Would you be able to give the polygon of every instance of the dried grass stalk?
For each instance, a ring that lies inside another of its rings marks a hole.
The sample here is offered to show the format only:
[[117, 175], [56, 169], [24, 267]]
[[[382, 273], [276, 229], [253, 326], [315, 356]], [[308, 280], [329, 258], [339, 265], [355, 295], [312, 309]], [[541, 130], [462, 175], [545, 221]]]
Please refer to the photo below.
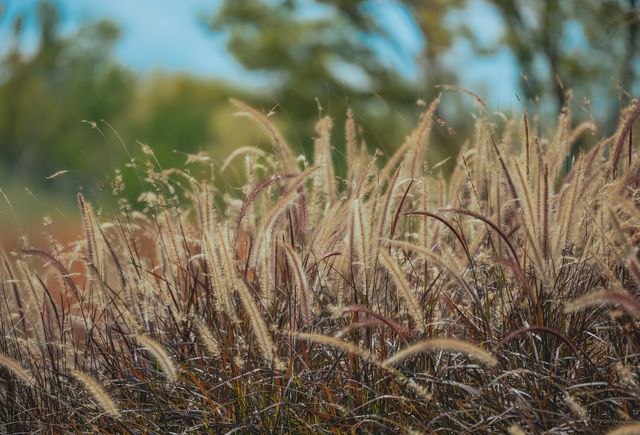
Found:
[[640, 422], [634, 422], [622, 425], [615, 428], [606, 433], [608, 435], [636, 435], [640, 434]]
[[396, 284], [400, 295], [404, 301], [409, 312], [415, 324], [415, 328], [419, 331], [424, 331], [424, 323], [425, 325], [422, 309], [418, 301], [404, 275], [397, 263], [385, 250], [380, 250], [380, 254], [382, 263], [392, 276], [394, 281]]
[[115, 419], [120, 419], [121, 414], [115, 402], [101, 385], [92, 377], [78, 370], [75, 369], [70, 372], [74, 378], [85, 387], [107, 415]]
[[305, 326], [309, 326], [311, 323], [311, 316], [312, 312], [311, 307], [312, 299], [313, 295], [305, 272], [300, 258], [293, 248], [286, 244], [282, 244], [286, 253], [290, 264], [293, 270], [299, 292], [299, 299], [301, 304], [303, 321]]
[[199, 336], [204, 347], [208, 351], [209, 355], [219, 360], [221, 357], [220, 349], [218, 343], [210, 330], [204, 322], [198, 318], [193, 319], [193, 324]]
[[162, 345], [153, 339], [145, 335], [136, 335], [135, 338], [143, 347], [147, 349], [160, 366], [168, 383], [173, 383], [177, 382], [178, 376], [178, 371], [172, 359]]
[[12, 358], [5, 355], [0, 354], [0, 365], [12, 373], [23, 383], [28, 386], [33, 386], [35, 382], [33, 377], [30, 371], [22, 367], [19, 362]]
[[471, 343], [461, 340], [446, 338], [438, 338], [434, 339], [429, 339], [418, 342], [398, 352], [391, 357], [382, 362], [382, 366], [391, 366], [400, 362], [416, 354], [426, 352], [441, 350], [451, 352], [456, 352], [463, 353], [472, 358], [488, 366], [493, 366], [497, 364], [497, 359], [490, 353]]
[[583, 296], [565, 304], [565, 312], [569, 313], [585, 309], [591, 306], [605, 304], [610, 304], [619, 305], [627, 311], [632, 317], [640, 318], [640, 303], [636, 299], [625, 293], [607, 290], [601, 290]]

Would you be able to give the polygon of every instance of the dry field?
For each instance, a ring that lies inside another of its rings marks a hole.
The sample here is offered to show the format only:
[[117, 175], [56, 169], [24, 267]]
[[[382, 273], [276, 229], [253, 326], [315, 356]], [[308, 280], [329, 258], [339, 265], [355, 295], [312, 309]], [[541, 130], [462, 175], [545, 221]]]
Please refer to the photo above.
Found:
[[[46, 244], [3, 252], [0, 267], [0, 432], [69, 431], [156, 433], [184, 432], [337, 433], [370, 432], [409, 433], [459, 432], [538, 433], [638, 433], [640, 422], [640, 389], [637, 374], [640, 358], [640, 263], [636, 252], [640, 237], [640, 154], [633, 146], [632, 126], [640, 114], [640, 101], [621, 112], [618, 132], [576, 152], [583, 137], [598, 138], [595, 126], [587, 122], [574, 127], [569, 109], [560, 113], [555, 131], [542, 132], [535, 119], [496, 117], [481, 109], [475, 120], [475, 133], [466, 141], [449, 176], [442, 175], [442, 166], [425, 164], [438, 97], [426, 109], [402, 146], [386, 158], [369, 151], [351, 114], [344, 123], [347, 172], [338, 176], [332, 161], [332, 118], [318, 121], [313, 157], [298, 157], [263, 113], [234, 100], [239, 112], [261, 126], [273, 145], [269, 152], [251, 147], [238, 148], [215, 172], [217, 178], [244, 161], [246, 184], [236, 191], [217, 192], [211, 179], [160, 166], [151, 148], [142, 145], [146, 161], [130, 161], [145, 191], [143, 212], [121, 199], [114, 210], [105, 210], [77, 195], [84, 238], [74, 243], [60, 243], [53, 234]], [[190, 157], [190, 168], [211, 164], [203, 154]], [[111, 188], [119, 196], [121, 179], [115, 177]]]

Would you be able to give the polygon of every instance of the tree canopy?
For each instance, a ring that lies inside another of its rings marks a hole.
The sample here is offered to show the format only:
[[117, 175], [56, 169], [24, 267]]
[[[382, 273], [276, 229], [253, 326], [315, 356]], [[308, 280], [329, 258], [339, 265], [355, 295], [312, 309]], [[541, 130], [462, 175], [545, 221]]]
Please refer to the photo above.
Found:
[[[118, 140], [101, 120], [108, 121], [133, 148], [136, 140], [150, 144], [167, 164], [175, 165], [175, 156], [205, 150], [221, 157], [232, 147], [261, 144], [258, 133], [238, 127], [242, 121], [234, 119], [228, 98], [237, 97], [275, 115], [272, 119], [301, 153], [309, 150], [315, 134], [313, 127], [320, 115], [331, 115], [340, 129], [348, 107], [352, 108], [369, 146], [388, 152], [401, 142], [421, 110], [416, 101], [428, 102], [443, 90], [436, 84], [458, 84], [466, 71], [451, 67], [445, 56], [462, 41], [470, 42], [479, 59], [507, 49], [521, 73], [519, 98], [524, 109], [554, 118], [572, 88], [577, 122], [597, 111], [607, 133], [615, 127], [617, 110], [637, 91], [638, 61], [638, 0], [484, 1], [502, 24], [501, 38], [484, 44], [468, 22], [452, 24], [451, 14], [464, 14], [474, 1], [415, 0], [380, 2], [369, 0], [224, 0], [216, 10], [201, 11], [210, 31], [226, 34], [228, 49], [244, 68], [255, 73], [256, 83], [249, 89], [233, 83], [169, 74], [140, 75], [118, 62], [112, 51], [120, 36], [119, 24], [104, 20], [86, 25], [73, 34], [60, 34], [60, 14], [55, 3], [44, 1], [39, 5], [39, 44], [34, 54], [25, 55], [20, 42], [24, 31], [20, 16], [12, 24], [14, 37], [0, 62], [0, 172], [5, 180], [17, 176], [43, 183], [46, 176], [62, 169], [76, 170], [87, 181], [96, 179], [96, 166], [108, 173], [126, 160]], [[437, 161], [461, 145], [448, 127], [464, 135], [471, 124], [469, 96], [448, 93], [437, 115], [441, 121], [434, 131], [435, 153], [430, 159]], [[83, 119], [106, 128], [104, 138], [89, 124], [80, 124]], [[338, 161], [342, 146], [340, 133], [333, 140]], [[407, 48], [403, 34], [413, 37], [415, 46]], [[78, 187], [63, 180], [55, 185], [74, 189]]]

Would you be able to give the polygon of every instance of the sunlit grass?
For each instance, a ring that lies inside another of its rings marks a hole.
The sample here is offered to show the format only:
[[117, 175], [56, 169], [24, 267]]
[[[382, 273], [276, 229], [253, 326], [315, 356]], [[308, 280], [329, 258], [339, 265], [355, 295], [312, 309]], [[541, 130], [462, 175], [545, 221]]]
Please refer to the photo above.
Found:
[[222, 192], [196, 166], [210, 164], [204, 155], [188, 156], [190, 171], [162, 168], [150, 146], [142, 145], [146, 160], [130, 163], [144, 189], [142, 213], [122, 197], [110, 213], [78, 194], [81, 241], [61, 243], [53, 237], [4, 252], [1, 266], [0, 419], [9, 431], [142, 431], [337, 432], [533, 432], [552, 431], [601, 432], [639, 418], [638, 339], [640, 265], [638, 261], [640, 161], [629, 137], [640, 103], [621, 114], [619, 132], [576, 154], [573, 147], [585, 135], [597, 134], [590, 123], [572, 127], [570, 109], [562, 112], [555, 131], [541, 132], [527, 117], [496, 117], [482, 111], [449, 176], [426, 164], [437, 99], [428, 107], [397, 152], [385, 160], [366, 147], [350, 114], [345, 123], [347, 170], [343, 177], [333, 168], [332, 119], [319, 119], [313, 158], [298, 157], [265, 115], [237, 101], [234, 105], [263, 128], [273, 144], [273, 154], [247, 146], [232, 157], [244, 161], [246, 183], [241, 190]]

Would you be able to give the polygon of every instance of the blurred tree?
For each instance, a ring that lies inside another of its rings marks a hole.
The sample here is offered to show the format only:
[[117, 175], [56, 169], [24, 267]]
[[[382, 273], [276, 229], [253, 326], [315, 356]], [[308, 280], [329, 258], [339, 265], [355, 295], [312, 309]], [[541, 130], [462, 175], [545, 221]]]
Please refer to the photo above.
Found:
[[[13, 22], [14, 36], [0, 64], [0, 172], [13, 176], [22, 174], [39, 181], [61, 169], [85, 171], [84, 181], [93, 180], [96, 167], [108, 172], [125, 161], [122, 148], [108, 131], [106, 140], [80, 120], [108, 120], [134, 149], [136, 139], [151, 145], [165, 165], [176, 165], [174, 149], [189, 154], [205, 148], [220, 158], [230, 147], [256, 143], [255, 132], [237, 126], [244, 122], [230, 117], [226, 99], [230, 96], [248, 99], [267, 110], [279, 104], [280, 115], [271, 119], [285, 129], [290, 141], [302, 150], [310, 145], [319, 108], [336, 119], [339, 131], [347, 107], [353, 107], [370, 145], [391, 150], [414, 124], [418, 109], [416, 99], [431, 100], [437, 92], [434, 83], [457, 83], [456, 71], [449, 70], [444, 56], [463, 35], [475, 44], [477, 36], [463, 25], [453, 26], [448, 14], [462, 10], [472, 3], [464, 0], [388, 0], [225, 0], [207, 23], [213, 31], [225, 31], [230, 51], [245, 68], [256, 74], [256, 84], [247, 90], [224, 83], [173, 75], [137, 76], [116, 62], [111, 52], [120, 34], [118, 26], [106, 21], [90, 24], [74, 34], [62, 36], [59, 31], [59, 14], [52, 2], [42, 2], [39, 11], [39, 45], [34, 54], [23, 54], [21, 41], [24, 31], [21, 18]], [[506, 48], [512, 52], [524, 76], [521, 85], [524, 102], [554, 111], [564, 102], [565, 95], [555, 75], [576, 94], [575, 103], [580, 104], [583, 96], [590, 96], [597, 116], [609, 115], [608, 126], [613, 126], [624, 88], [633, 92], [638, 73], [638, 0], [539, 0], [485, 0], [503, 20], [503, 38], [493, 46], [474, 45], [481, 56]], [[439, 114], [463, 137], [471, 124], [461, 96], [449, 94]], [[434, 140], [447, 155], [460, 141], [449, 136], [445, 127], [434, 129]], [[332, 139], [340, 150], [343, 135], [336, 131]], [[406, 34], [413, 40], [413, 47], [407, 47]]]
[[31, 179], [44, 180], [45, 176], [62, 169], [84, 169], [100, 167], [109, 161], [109, 151], [99, 152], [104, 145], [97, 133], [79, 124], [82, 119], [96, 120], [116, 118], [131, 96], [134, 84], [134, 76], [112, 60], [110, 51], [119, 34], [118, 28], [110, 22], [101, 21], [82, 28], [76, 36], [64, 38], [60, 36], [58, 30], [59, 18], [58, 11], [50, 2], [42, 2], [39, 7], [40, 41], [35, 54], [25, 57], [20, 50], [18, 41], [21, 36], [21, 19], [16, 20], [10, 50], [0, 64], [1, 75], [4, 79], [0, 84], [0, 160], [9, 165], [11, 177], [28, 175]]
[[[378, 3], [364, 0], [323, 0], [319, 1], [287, 0], [252, 0], [242, 1], [226, 0], [209, 21], [212, 30], [228, 32], [228, 49], [242, 65], [250, 70], [264, 73], [274, 101], [286, 112], [287, 123], [296, 127], [299, 138], [305, 145], [309, 145], [319, 110], [312, 102], [316, 97], [324, 112], [339, 120], [343, 119], [347, 107], [352, 107], [370, 134], [374, 146], [396, 146], [415, 120], [417, 98], [432, 99], [437, 92], [433, 84], [455, 81], [455, 75], [440, 62], [441, 56], [453, 43], [453, 30], [446, 28], [444, 17], [446, 12], [463, 4], [462, 0], [425, 2], [419, 1]], [[426, 43], [416, 59], [409, 59], [409, 63], [418, 62], [421, 66], [416, 79], [411, 80], [401, 75], [389, 65], [388, 50], [400, 57], [408, 55], [399, 43], [389, 26], [385, 26], [382, 6], [392, 6], [407, 18], [409, 26], [401, 31], [411, 33], [415, 29], [425, 37]], [[342, 134], [335, 134], [333, 143], [340, 143]]]
[[[503, 20], [503, 36], [492, 47], [480, 46], [478, 36], [465, 27], [452, 28], [445, 17], [452, 12], [470, 5], [469, 1], [411, 0], [389, 2], [407, 13], [425, 40], [423, 51], [413, 60], [420, 69], [419, 79], [413, 82], [405, 80], [390, 71], [387, 62], [372, 42], [382, 40], [393, 47], [395, 38], [381, 23], [375, 12], [383, 3], [370, 0], [250, 0], [241, 2], [226, 0], [210, 22], [214, 30], [230, 32], [228, 48], [246, 68], [271, 74], [273, 81], [274, 96], [300, 118], [312, 119], [315, 109], [308, 102], [310, 96], [317, 96], [322, 101], [331, 101], [332, 96], [342, 97], [366, 119], [370, 120], [372, 129], [382, 138], [395, 137], [408, 126], [401, 121], [417, 95], [433, 97], [433, 83], [456, 82], [455, 74], [442, 64], [443, 56], [459, 36], [467, 36], [479, 55], [490, 55], [506, 47], [512, 52], [520, 70], [523, 101], [537, 112], [553, 114], [565, 103], [567, 89], [573, 89], [575, 105], [580, 105], [587, 96], [596, 114], [605, 119], [606, 129], [613, 130], [621, 101], [628, 98], [623, 89], [632, 93], [637, 78], [639, 18], [638, 0], [514, 0], [487, 0]], [[371, 95], [379, 95], [399, 112], [396, 118], [378, 109]], [[345, 68], [335, 68], [342, 65], [351, 66], [350, 74]]]
[[[223, 157], [233, 145], [256, 143], [258, 134], [239, 127], [244, 122], [230, 115], [227, 100], [231, 96], [244, 98], [244, 91], [227, 83], [196, 79], [190, 76], [163, 75], [137, 76], [117, 62], [111, 53], [120, 35], [118, 27], [110, 21], [101, 21], [87, 25], [73, 34], [62, 36], [59, 31], [59, 11], [53, 2], [43, 1], [38, 8], [39, 43], [34, 54], [24, 54], [20, 40], [24, 35], [23, 17], [16, 18], [13, 24], [13, 38], [6, 53], [0, 61], [0, 182], [5, 183], [48, 185], [60, 190], [75, 191], [82, 184], [89, 190], [102, 183], [112, 170], [122, 167], [127, 160], [127, 155], [112, 131], [102, 120], [113, 126], [134, 156], [141, 154], [135, 140], [150, 144], [162, 165], [179, 166], [184, 163], [186, 154], [202, 150], [212, 150], [215, 157]], [[129, 197], [136, 198], [140, 187], [129, 169], [123, 171]], [[45, 184], [46, 177], [61, 170], [71, 170], [73, 174]], [[94, 123], [103, 130], [104, 136], [91, 127]]]
[[[247, 122], [234, 116], [228, 111], [228, 97], [245, 98], [246, 90], [227, 83], [196, 78], [186, 75], [155, 74], [138, 87], [134, 97], [127, 107], [127, 136], [138, 139], [152, 146], [157, 157], [164, 164], [178, 165], [184, 162], [184, 154], [202, 150], [211, 151], [213, 158], [217, 160], [225, 157], [235, 147], [243, 145], [254, 144], [260, 136], [260, 132], [253, 132], [245, 128]], [[181, 156], [178, 162], [175, 161], [177, 155]]]
[[621, 89], [634, 93], [637, 76], [638, 52], [638, 40], [640, 13], [637, 0], [552, 0], [532, 1], [490, 0], [502, 16], [505, 28], [503, 37], [491, 50], [496, 51], [505, 45], [511, 49], [519, 65], [522, 74], [521, 85], [522, 91], [528, 102], [536, 102], [540, 99], [546, 99], [553, 112], [566, 103], [566, 89], [572, 89], [578, 104], [585, 97], [589, 97], [596, 112], [606, 117], [606, 128], [610, 131], [614, 128], [621, 98], [626, 100]]

